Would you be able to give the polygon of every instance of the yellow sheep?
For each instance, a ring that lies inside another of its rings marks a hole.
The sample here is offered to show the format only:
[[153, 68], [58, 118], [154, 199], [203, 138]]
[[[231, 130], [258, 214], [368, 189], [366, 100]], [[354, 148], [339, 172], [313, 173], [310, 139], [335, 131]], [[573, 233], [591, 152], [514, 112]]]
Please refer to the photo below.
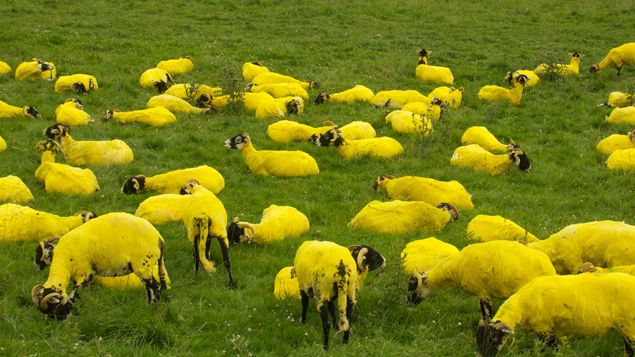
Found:
[[0, 205], [0, 241], [40, 241], [65, 234], [96, 216], [93, 212], [82, 212], [72, 216], [65, 217], [42, 211], [35, 210], [29, 207], [10, 203]]
[[33, 195], [29, 189], [19, 177], [11, 175], [3, 177], [0, 177], [0, 202], [21, 203], [29, 202], [33, 200]]
[[577, 273], [584, 273], [588, 272], [593, 273], [593, 272], [604, 273], [613, 273], [617, 272], [631, 275], [635, 275], [635, 265], [622, 265], [614, 266], [609, 268], [599, 267], [594, 266], [591, 262], [584, 262]]
[[394, 110], [386, 115], [385, 120], [386, 124], [390, 123], [393, 130], [398, 133], [407, 134], [419, 134], [425, 136], [429, 135], [433, 130], [432, 120], [424, 115], [416, 114], [408, 111], [400, 110]]
[[465, 145], [458, 147], [454, 152], [450, 162], [452, 165], [463, 168], [469, 168], [480, 172], [484, 172], [493, 175], [498, 175], [503, 173], [513, 166], [517, 166], [522, 171], [529, 171], [532, 167], [527, 156], [523, 151], [518, 148], [514, 148], [510, 153], [497, 155], [493, 154], [476, 144]]
[[11, 68], [6, 62], [2, 61], [0, 61], [0, 75], [5, 75], [11, 73], [12, 69]]
[[635, 42], [630, 42], [609, 50], [608, 54], [602, 59], [599, 64], [594, 65], [590, 68], [590, 72], [594, 73], [607, 68], [616, 68], [617, 70], [616, 74], [619, 76], [621, 71], [621, 68], [625, 65], [635, 65]]
[[237, 216], [227, 228], [229, 242], [233, 244], [241, 243], [245, 241], [260, 244], [265, 244], [285, 239], [291, 237], [296, 237], [308, 231], [310, 226], [308, 218], [301, 212], [294, 207], [286, 206], [280, 206], [273, 204], [264, 209], [260, 222], [256, 224], [239, 221]]
[[[268, 125], [267, 132], [268, 136], [274, 141], [282, 143], [287, 143], [297, 141], [308, 141], [312, 136], [316, 136], [338, 126], [330, 121], [325, 122], [322, 127], [313, 127], [293, 121], [287, 120], [282, 120]], [[345, 138], [352, 139], [359, 139], [375, 137], [376, 133], [371, 124], [361, 121], [354, 121], [339, 128]]]
[[35, 107], [31, 106], [27, 106], [21, 107], [14, 106], [0, 100], [0, 119], [6, 118], [10, 118], [29, 117], [34, 119], [40, 117], [40, 114]]
[[375, 94], [371, 99], [371, 104], [377, 107], [384, 107], [392, 109], [401, 109], [405, 105], [412, 102], [423, 102], [429, 104], [431, 99], [415, 90], [388, 90], [386, 91], [381, 91]]
[[223, 143], [226, 148], [239, 150], [248, 168], [253, 172], [262, 175], [280, 176], [283, 177], [294, 177], [316, 175], [320, 172], [317, 163], [313, 157], [306, 153], [301, 151], [290, 151], [256, 150], [252, 143], [250, 136], [246, 133], [242, 133], [228, 139]]
[[242, 93], [240, 97], [242, 99], [244, 106], [248, 111], [255, 112], [261, 104], [275, 100], [274, 97], [267, 93], [263, 92], [256, 93], [248, 92], [246, 93]]
[[205, 84], [174, 84], [167, 89], [163, 94], [174, 96], [185, 100], [189, 100], [193, 102], [198, 102], [203, 94], [207, 95], [212, 98], [218, 96], [222, 95], [223, 90], [219, 87], [212, 87]]
[[462, 97], [464, 90], [461, 86], [461, 88], [442, 86], [434, 89], [428, 94], [428, 98], [432, 98], [435, 97], [446, 103], [451, 108], [457, 108], [461, 105], [462, 101]]
[[1, 136], [0, 139], [0, 152], [5, 151], [7, 149], [7, 145], [5, 141]]
[[319, 87], [318, 83], [310, 81], [304, 81], [298, 80], [290, 76], [280, 74], [273, 72], [263, 72], [254, 77], [251, 81], [252, 84], [259, 85], [279, 83], [296, 83], [302, 86], [305, 90], [314, 89]]
[[160, 193], [179, 193], [184, 184], [189, 180], [193, 179], [206, 188], [215, 194], [219, 193], [225, 186], [224, 178], [217, 170], [212, 167], [205, 165], [194, 167], [174, 170], [152, 176], [137, 175], [127, 179], [122, 188], [122, 192], [126, 194], [133, 194], [150, 190]]
[[295, 271], [293, 266], [282, 268], [276, 275], [274, 283], [274, 296], [278, 299], [284, 299], [291, 298], [295, 300], [301, 300], [299, 286]]
[[85, 74], [73, 74], [75, 75], [60, 76], [55, 83], [54, 88], [56, 92], [67, 91], [72, 91], [78, 94], [85, 94], [89, 91], [94, 90], [98, 90], [99, 88], [97, 80], [94, 76]]
[[514, 144], [506, 145], [500, 142], [486, 127], [482, 126], [473, 126], [465, 130], [461, 138], [461, 144], [464, 145], [477, 144], [484, 149], [493, 153], [500, 153], [507, 152], [513, 149]]
[[451, 204], [443, 203], [436, 207], [426, 202], [420, 201], [405, 201], [395, 200], [388, 202], [381, 202], [376, 200], [370, 202], [359, 212], [355, 216], [348, 224], [350, 227], [383, 233], [392, 234], [424, 232], [438, 231], [442, 229], [451, 221], [458, 219], [458, 211]]
[[437, 120], [441, 118], [444, 110], [448, 105], [444, 103], [439, 99], [435, 97], [430, 99], [430, 103], [422, 102], [411, 102], [403, 106], [401, 110], [424, 116], [433, 120]]
[[186, 101], [177, 97], [171, 95], [163, 94], [159, 94], [161, 95], [154, 96], [149, 99], [147, 103], [147, 108], [163, 107], [174, 113], [197, 114], [204, 114], [210, 112], [210, 108], [200, 108], [192, 105]]
[[353, 88], [339, 92], [330, 94], [325, 92], [320, 93], [315, 100], [315, 104], [322, 104], [328, 102], [335, 102], [342, 103], [351, 104], [358, 101], [370, 102], [374, 95], [374, 92], [369, 88], [362, 85], [355, 85]]
[[131, 148], [124, 142], [118, 139], [114, 139], [109, 141], [75, 141], [70, 135], [71, 127], [61, 124], [55, 124], [48, 127], [45, 131], [46, 136], [61, 143], [61, 149], [67, 162], [73, 165], [91, 165], [104, 166], [120, 164], [126, 164], [132, 162], [134, 158]]
[[54, 74], [55, 67], [52, 63], [43, 61], [38, 59], [33, 59], [33, 60], [20, 63], [16, 69], [15, 74], [15, 78], [18, 80], [33, 80], [41, 78], [54, 78]]
[[578, 52], [574, 52], [570, 54], [571, 58], [569, 64], [551, 64], [543, 63], [537, 66], [533, 71], [538, 75], [548, 74], [548, 73], [560, 76], [575, 76], [579, 75], [580, 62], [583, 55]]
[[90, 195], [100, 190], [96, 175], [89, 169], [84, 169], [68, 165], [54, 162], [56, 154], [59, 149], [59, 145], [51, 139], [47, 141], [42, 141], [37, 143], [35, 149], [42, 152], [41, 163], [35, 172], [35, 176], [37, 180], [43, 183], [46, 191], [70, 195]]
[[537, 242], [539, 239], [534, 235], [518, 225], [514, 222], [498, 215], [494, 216], [481, 214], [476, 216], [468, 223], [467, 230], [467, 238], [473, 240], [484, 242], [499, 240], [508, 240], [521, 242], [525, 244], [530, 243]]
[[250, 62], [245, 62], [242, 67], [242, 72], [243, 78], [247, 81], [252, 81], [257, 75], [270, 72], [268, 68], [261, 63], [256, 61]]
[[612, 108], [621, 107], [625, 107], [634, 105], [635, 101], [632, 94], [627, 93], [618, 91], [614, 91], [609, 93], [608, 97], [606, 102], [600, 104], [597, 106], [607, 106]]
[[411, 176], [396, 177], [382, 175], [377, 177], [373, 184], [374, 191], [380, 191], [384, 192], [392, 199], [407, 201], [423, 201], [435, 206], [445, 202], [450, 203], [459, 210], [472, 210], [474, 207], [469, 192], [457, 181], [439, 181], [431, 178]]
[[182, 74], [191, 72], [194, 68], [194, 66], [191, 56], [183, 56], [176, 59], [172, 59], [160, 61], [155, 67], [163, 70], [171, 74]]
[[104, 121], [113, 120], [122, 123], [140, 123], [156, 127], [167, 125], [176, 122], [177, 118], [173, 113], [164, 107], [160, 106], [150, 108], [131, 111], [123, 111], [107, 110], [103, 118]]
[[606, 161], [607, 167], [612, 170], [616, 170], [635, 171], [635, 148], [630, 148], [628, 149], [616, 150], [612, 153], [610, 155]]
[[418, 53], [420, 60], [418, 65], [415, 70], [415, 77], [423, 81], [428, 82], [438, 83], [439, 84], [452, 85], [454, 81], [453, 75], [450, 69], [446, 67], [428, 65], [429, 57], [432, 52], [425, 49], [421, 49]]
[[277, 98], [267, 101], [262, 101], [258, 106], [255, 112], [255, 116], [259, 119], [266, 119], [272, 117], [284, 118], [289, 114], [295, 114], [302, 113], [304, 108], [304, 100], [300, 97], [283, 97], [281, 98]]
[[403, 268], [405, 272], [412, 276], [418, 275], [420, 273], [430, 270], [440, 263], [454, 256], [460, 252], [456, 247], [448, 243], [439, 240], [433, 237], [409, 242], [404, 248], [400, 254]]
[[189, 203], [190, 197], [189, 195], [174, 194], [160, 194], [162, 195], [151, 196], [140, 203], [135, 213], [136, 216], [143, 218], [156, 225], [164, 224], [168, 222], [173, 222], [182, 221]]
[[90, 115], [83, 110], [83, 106], [82, 102], [78, 99], [74, 98], [68, 98], [60, 105], [55, 109], [56, 122], [67, 125], [72, 126], [82, 125], [86, 125], [94, 122]]
[[274, 97], [274, 98], [278, 98], [291, 96], [296, 97], [300, 97], [304, 100], [308, 100], [309, 96], [307, 92], [300, 84], [296, 83], [273, 83], [269, 84], [265, 84], [257, 85], [252, 84], [248, 87], [250, 91], [256, 93], [260, 92], [264, 92], [268, 93]]
[[524, 86], [527, 80], [527, 77], [523, 75], [519, 75], [514, 81], [511, 89], [509, 89], [494, 85], [486, 85], [480, 89], [477, 95], [480, 100], [491, 101], [505, 101], [515, 105], [519, 105], [522, 98]]
[[604, 154], [609, 155], [615, 151], [619, 150], [635, 148], [635, 128], [626, 135], [617, 134], [613, 134], [608, 137], [603, 139], [597, 144], [596, 148]]
[[524, 75], [528, 78], [525, 84], [525, 87], [532, 87], [536, 85], [540, 81], [540, 77], [532, 70], [518, 70], [511, 72], [509, 70], [505, 78], [511, 86], [514, 82], [520, 75]]
[[164, 93], [168, 88], [168, 83], [174, 83], [174, 82], [170, 74], [166, 71], [162, 69], [158, 68], [152, 68], [143, 72], [140, 78], [139, 82], [142, 88], [149, 89], [156, 89], [160, 93]]
[[610, 115], [606, 116], [605, 120], [610, 123], [615, 124], [635, 125], [635, 106], [630, 106], [622, 108], [614, 108], [610, 114]]
[[333, 146], [342, 157], [345, 160], [358, 158], [367, 156], [387, 159], [402, 154], [404, 150], [402, 145], [395, 139], [388, 137], [380, 137], [352, 140], [347, 140], [339, 129], [334, 128], [329, 130], [325, 133], [318, 136], [312, 136], [309, 141], [317, 146], [324, 147]]

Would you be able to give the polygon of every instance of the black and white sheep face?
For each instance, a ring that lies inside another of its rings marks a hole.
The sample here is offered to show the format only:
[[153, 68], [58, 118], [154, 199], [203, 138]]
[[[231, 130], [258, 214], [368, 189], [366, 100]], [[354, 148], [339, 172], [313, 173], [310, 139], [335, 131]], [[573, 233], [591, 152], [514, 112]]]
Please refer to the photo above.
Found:
[[91, 211], [82, 211], [75, 214], [81, 216], [82, 218], [83, 223], [85, 223], [90, 220], [99, 216], [95, 213]]
[[74, 82], [76, 83], [72, 83], [71, 87], [73, 92], [77, 94], [85, 95], [88, 91], [88, 90], [83, 83], [79, 82]]
[[478, 350], [481, 356], [486, 357], [494, 357], [500, 350], [511, 333], [511, 331], [508, 326], [498, 321], [493, 323], [487, 324], [481, 319], [477, 328], [476, 337]]
[[48, 64], [41, 60], [38, 60], [38, 70], [42, 72], [48, 71], [54, 69], [54, 66]]
[[37, 143], [36, 142], [35, 150], [41, 152], [46, 151], [50, 151], [54, 153], [56, 153], [60, 148], [58, 143], [52, 140], [47, 140], [45, 141], [41, 141]]
[[168, 89], [167, 83], [164, 81], [157, 81], [159, 82], [154, 82], [153, 85], [161, 95], [163, 93]]
[[420, 303], [424, 299], [428, 297], [431, 293], [428, 283], [426, 273], [421, 273], [413, 276], [409, 279], [408, 293], [407, 297], [409, 303], [416, 305]]
[[72, 304], [67, 296], [53, 288], [45, 288], [41, 285], [33, 287], [32, 294], [32, 299], [34, 303], [38, 305], [39, 310], [43, 313], [47, 314], [50, 318], [54, 318], [58, 320], [65, 320], [70, 315]]
[[248, 146], [250, 142], [250, 138], [248, 134], [240, 134], [228, 139], [223, 143], [226, 148], [242, 150], [244, 147]]
[[192, 194], [195, 186], [200, 185], [200, 184], [197, 180], [193, 179], [190, 179], [184, 183], [186, 184], [180, 188], [179, 193], [181, 195], [188, 195]]
[[68, 126], [63, 124], [54, 124], [45, 129], [44, 134], [46, 136], [51, 139], [57, 140], [68, 134], [70, 134], [71, 130], [72, 129]]
[[458, 219], [459, 217], [459, 212], [457, 208], [453, 205], [449, 203], [444, 202], [437, 204], [437, 208], [440, 208], [446, 210], [450, 213], [451, 217], [451, 220], [454, 221]]
[[393, 176], [385, 175], [381, 175], [377, 177], [373, 183], [373, 190], [377, 192], [381, 191], [380, 190], [380, 188], [384, 182], [388, 181], [394, 178]]
[[359, 271], [370, 271], [382, 268], [382, 270], [385, 266], [386, 259], [377, 251], [373, 248], [369, 246], [365, 245], [357, 245], [349, 247], [349, 249], [353, 257], [356, 261], [357, 265]]
[[331, 129], [326, 132], [318, 136], [316, 140], [309, 138], [316, 146], [323, 147], [332, 146], [339, 147], [344, 143], [344, 139], [340, 130], [336, 129]]
[[294, 99], [287, 101], [286, 104], [286, 108], [288, 113], [291, 114], [295, 114], [299, 113], [300, 107], [300, 103], [298, 100]]
[[24, 113], [28, 116], [34, 119], [38, 118], [41, 116], [40, 114], [35, 107], [31, 106], [26, 106], [24, 110]]
[[330, 95], [328, 93], [324, 92], [321, 92], [316, 98], [314, 103], [317, 105], [325, 103], [330, 99]]
[[139, 176], [134, 176], [130, 178], [126, 181], [122, 187], [121, 191], [125, 194], [135, 194], [140, 192], [144, 190], [145, 188], [145, 176], [141, 175], [137, 175]]
[[510, 158], [519, 169], [523, 171], [528, 171], [531, 169], [531, 165], [529, 160], [527, 156], [522, 150], [518, 149], [514, 149], [509, 155]]

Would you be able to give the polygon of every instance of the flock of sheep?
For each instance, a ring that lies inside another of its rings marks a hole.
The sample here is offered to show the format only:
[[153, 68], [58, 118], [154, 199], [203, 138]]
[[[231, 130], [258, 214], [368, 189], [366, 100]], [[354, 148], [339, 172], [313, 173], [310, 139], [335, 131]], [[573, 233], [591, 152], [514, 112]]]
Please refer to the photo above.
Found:
[[[477, 215], [468, 225], [467, 237], [480, 242], [461, 249], [433, 238], [411, 241], [402, 252], [403, 269], [409, 274], [408, 301], [416, 305], [438, 288], [454, 287], [480, 297], [481, 322], [476, 333], [478, 351], [485, 356], [494, 356], [519, 324], [533, 330], [553, 344], [558, 336], [597, 335], [614, 328], [623, 336], [627, 355], [632, 356], [635, 345], [635, 317], [631, 309], [635, 288], [635, 226], [612, 220], [571, 225], [541, 241], [514, 222], [499, 216]], [[229, 286], [235, 287], [229, 253], [230, 245], [248, 241], [262, 244], [302, 235], [310, 229], [309, 219], [294, 207], [272, 205], [264, 210], [260, 223], [228, 221], [226, 209], [216, 195], [225, 187], [223, 176], [213, 168], [206, 165], [179, 169], [152, 176], [136, 175], [123, 182], [122, 193], [157, 192], [141, 203], [135, 214], [116, 212], [96, 216], [92, 211], [65, 218], [19, 205], [34, 199], [28, 187], [17, 176], [0, 177], [0, 201], [9, 202], [0, 206], [0, 241], [38, 240], [35, 263], [41, 269], [51, 266], [47, 281], [33, 288], [32, 300], [44, 314], [61, 320], [69, 316], [83, 286], [93, 280], [105, 286], [146, 287], [148, 303], [156, 303], [170, 282], [164, 263], [164, 241], [155, 225], [182, 220], [191, 243], [195, 270], [216, 271], [210, 256], [212, 238], [219, 242]], [[156, 126], [173, 124], [180, 113], [207, 114], [239, 101], [258, 119], [279, 118], [266, 129], [270, 140], [282, 143], [301, 141], [324, 147], [332, 146], [345, 160], [363, 157], [389, 159], [404, 153], [404, 147], [393, 137], [378, 137], [370, 123], [357, 121], [341, 126], [328, 122], [316, 128], [290, 120], [291, 115], [303, 112], [311, 90], [319, 85], [274, 72], [257, 61], [243, 63], [243, 76], [250, 84], [245, 92], [231, 93], [203, 84], [177, 84], [172, 76], [195, 69], [191, 57], [163, 61], [141, 74], [140, 86], [160, 92], [148, 100], [147, 108], [127, 112], [108, 110], [103, 119]], [[385, 257], [368, 245], [344, 247], [330, 241], [305, 241], [297, 250], [293, 266], [281, 269], [275, 279], [274, 294], [280, 298], [300, 298], [304, 323], [310, 296], [314, 298], [322, 320], [324, 349], [328, 348], [330, 324], [337, 325], [346, 344], [350, 335], [350, 316], [368, 272], [385, 267]], [[379, 176], [374, 187], [391, 198], [391, 202], [370, 201], [348, 224], [353, 228], [394, 234], [439, 231], [458, 216], [458, 211], [474, 209], [469, 192], [458, 182], [411, 176]], [[48, 192], [70, 195], [91, 195], [100, 190], [97, 176], [87, 167], [125, 164], [134, 161], [133, 151], [123, 140], [97, 141], [74, 140], [71, 136], [72, 127], [92, 123], [80, 99], [70, 98], [55, 110], [56, 123], [44, 130], [48, 139], [36, 143], [35, 149], [43, 154], [35, 175]], [[424, 81], [443, 85], [427, 95], [410, 89], [375, 92], [361, 84], [339, 93], [320, 93], [313, 104], [366, 102], [392, 110], [385, 118], [395, 132], [429, 136], [444, 111], [460, 107], [464, 89], [451, 87], [455, 82], [450, 68], [429, 65], [430, 51], [421, 49], [415, 76]], [[449, 163], [496, 176], [515, 166], [524, 171], [532, 168], [527, 155], [516, 143], [502, 144], [486, 127], [474, 126], [465, 131]], [[255, 174], [290, 177], [319, 175], [318, 161], [304, 151], [257, 150], [248, 132], [226, 139], [226, 148], [239, 150], [248, 169]], [[485, 85], [478, 93], [478, 99], [520, 104], [524, 87], [536, 85], [543, 75], [578, 75], [581, 55], [575, 52], [569, 64], [541, 64], [535, 69], [507, 73], [511, 88]], [[99, 89], [96, 77], [84, 73], [57, 77], [55, 64], [36, 59], [20, 64], [15, 71], [16, 80], [56, 79], [54, 90], [86, 94]], [[606, 162], [609, 169], [635, 170], [635, 130], [626, 135], [614, 135], [598, 143], [598, 150], [610, 156]], [[613, 92], [605, 104], [615, 108], [607, 121], [635, 125], [635, 108], [632, 94]], [[635, 64], [635, 42], [614, 48], [591, 72], [603, 70]], [[0, 118], [41, 116], [34, 106], [16, 106], [0, 101]], [[12, 73], [10, 66], [0, 60], [0, 76]], [[492, 307], [493, 298], [507, 299], [496, 313]], [[613, 302], [616, 293], [623, 298], [618, 305]], [[60, 151], [66, 163], [55, 161]], [[8, 148], [0, 137], [0, 151]]]

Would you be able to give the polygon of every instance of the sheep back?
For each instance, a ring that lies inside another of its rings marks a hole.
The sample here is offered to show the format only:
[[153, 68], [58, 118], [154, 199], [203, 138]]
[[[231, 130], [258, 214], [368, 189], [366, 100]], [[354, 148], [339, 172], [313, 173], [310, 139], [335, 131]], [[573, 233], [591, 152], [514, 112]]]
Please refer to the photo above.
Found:
[[451, 220], [451, 216], [448, 211], [435, 207], [426, 202], [418, 201], [404, 201], [396, 200], [388, 202], [382, 202], [375, 200], [369, 203], [359, 212], [355, 216], [348, 224], [350, 227], [385, 233], [397, 233], [438, 231], [444, 228], [447, 223]]
[[402, 266], [404, 271], [412, 275], [426, 271], [431, 269], [441, 262], [446, 260], [459, 253], [459, 250], [454, 246], [448, 243], [439, 240], [434, 237], [412, 241], [405, 246], [401, 253]]
[[388, 196], [392, 199], [407, 201], [424, 201], [435, 206], [443, 202], [449, 203], [453, 205], [459, 210], [470, 210], [474, 208], [469, 192], [465, 189], [463, 185], [457, 181], [441, 181], [426, 177], [406, 176], [390, 179], [383, 185], [384, 189]]
[[468, 239], [484, 242], [499, 240], [505, 240], [518, 241], [524, 243], [532, 243], [538, 241], [537, 237], [518, 225], [514, 222], [499, 215], [494, 216], [490, 215], [476, 215], [469, 223], [467, 227], [467, 235]]
[[[29, 189], [19, 177], [11, 175], [0, 178], [0, 202], [21, 203], [28, 202], [33, 200], [33, 195]], [[0, 145], [2, 141], [0, 137]]]

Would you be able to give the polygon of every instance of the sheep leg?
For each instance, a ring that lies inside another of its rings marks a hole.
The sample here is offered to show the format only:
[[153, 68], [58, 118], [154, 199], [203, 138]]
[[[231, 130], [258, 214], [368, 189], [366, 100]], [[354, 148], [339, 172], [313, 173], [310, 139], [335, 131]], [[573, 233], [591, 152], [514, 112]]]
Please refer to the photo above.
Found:
[[193, 251], [192, 250], [194, 261], [194, 267], [195, 273], [198, 273], [200, 262], [198, 252], [198, 247], [200, 239], [200, 234], [196, 234], [193, 241], [192, 245]]
[[328, 349], [329, 336], [330, 328], [329, 320], [328, 303], [327, 304], [323, 304], [320, 308], [320, 313], [322, 321], [323, 335], [323, 345], [324, 351]]
[[544, 344], [543, 348], [541, 348], [541, 352], [543, 352], [548, 348], [555, 350], [557, 350], [558, 344], [558, 340], [556, 336], [546, 333], [542, 334], [540, 334], [539, 337], [543, 344]]
[[81, 308], [80, 304], [76, 304], [80, 298], [79, 291], [85, 286], [89, 284], [92, 280], [93, 276], [89, 275], [87, 278], [80, 282], [74, 281], [74, 287], [70, 294], [69, 294], [68, 298], [69, 303], [75, 308], [76, 314], [80, 315], [81, 309]]
[[617, 72], [616, 74], [619, 78], [621, 70], [621, 66], [617, 68]]
[[148, 300], [148, 304], [153, 304], [158, 302], [160, 298], [161, 288], [161, 286], [153, 276], [149, 277], [151, 278], [143, 279], [143, 282], [146, 288], [147, 296]]
[[633, 342], [626, 338], [623, 338], [624, 342], [625, 354], [626, 357], [633, 357], [634, 355]]
[[[350, 298], [347, 298], [346, 315], [349, 322], [350, 324], [352, 313], [352, 311], [354, 307], [354, 305]], [[348, 343], [349, 338], [350, 334], [350, 327], [349, 330], [345, 331], [343, 337], [343, 342], [344, 344]]]
[[332, 321], [333, 326], [337, 326], [337, 322], [335, 305], [333, 301], [334, 300], [332, 300], [328, 302], [328, 308]]
[[301, 290], [300, 292], [301, 298], [301, 308], [302, 306], [301, 315], [301, 322], [303, 325], [306, 321], [306, 319], [308, 304], [309, 299], [308, 294]]
[[480, 307], [480, 313], [481, 311], [482, 318], [486, 323], [490, 321], [494, 314], [493, 308], [491, 304], [488, 300], [481, 299], [479, 303]]
[[236, 288], [236, 284], [233, 278], [231, 270], [231, 264], [228, 249], [228, 242], [227, 238], [219, 238], [218, 240], [222, 253], [223, 257], [223, 261], [227, 272], [229, 283], [228, 282], [229, 286], [230, 289], [234, 289]]

